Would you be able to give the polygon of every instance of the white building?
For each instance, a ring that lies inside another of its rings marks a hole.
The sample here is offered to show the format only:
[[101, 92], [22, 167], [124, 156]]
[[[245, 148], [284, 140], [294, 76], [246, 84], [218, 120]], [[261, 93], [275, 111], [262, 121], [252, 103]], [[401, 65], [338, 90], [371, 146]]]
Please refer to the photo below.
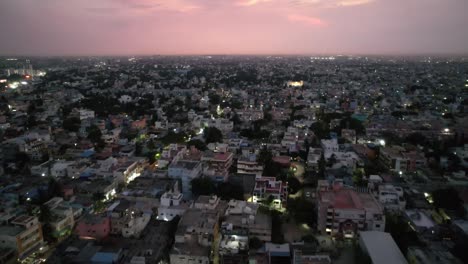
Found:
[[120, 103], [129, 103], [133, 101], [132, 97], [128, 95], [123, 95], [118, 99]]
[[322, 139], [321, 142], [321, 146], [324, 152], [324, 155], [326, 159], [330, 158], [330, 157], [334, 152], [338, 152], [339, 150], [338, 142], [337, 139]]
[[202, 173], [202, 167], [201, 162], [197, 161], [185, 160], [180, 160], [170, 164], [168, 170], [168, 177], [175, 179], [180, 179], [182, 186], [182, 192], [185, 197], [191, 197], [191, 181], [196, 178], [200, 177]]
[[267, 242], [271, 241], [271, 217], [268, 215], [258, 211], [259, 204], [251, 203], [244, 201], [232, 200], [228, 202], [228, 207], [224, 215], [224, 220], [221, 225], [221, 229], [230, 232], [234, 230], [248, 230], [249, 236], [254, 236], [258, 238], [263, 241]]
[[171, 221], [175, 216], [182, 216], [186, 210], [190, 208], [191, 204], [183, 200], [183, 194], [179, 192], [178, 185], [176, 182], [174, 190], [170, 190], [166, 192], [161, 196], [160, 201], [160, 205], [158, 208], [158, 213], [157, 220]]
[[83, 120], [93, 118], [95, 117], [95, 112], [93, 110], [85, 109], [79, 109], [79, 114], [80, 120]]
[[389, 233], [382, 232], [376, 231], [362, 231], [360, 233], [359, 244], [362, 250], [367, 254], [368, 254], [373, 264], [407, 264], [406, 259]]
[[406, 205], [406, 201], [404, 197], [404, 193], [402, 188], [400, 187], [395, 186], [387, 184], [383, 185], [379, 185], [378, 188], [377, 195], [376, 195], [379, 202], [386, 210], [395, 211], [402, 211], [405, 209]]
[[50, 172], [52, 177], [67, 177], [68, 166], [72, 165], [74, 162], [63, 161], [59, 161], [55, 163], [54, 163], [52, 167]]

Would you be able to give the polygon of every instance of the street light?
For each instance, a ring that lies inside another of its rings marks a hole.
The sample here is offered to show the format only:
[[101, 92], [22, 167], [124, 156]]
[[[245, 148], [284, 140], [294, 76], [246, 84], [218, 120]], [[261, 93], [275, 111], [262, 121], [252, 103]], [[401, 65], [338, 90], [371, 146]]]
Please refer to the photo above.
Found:
[[380, 141], [379, 139], [379, 143], [381, 146], [385, 146], [386, 143], [385, 140], [381, 139]]

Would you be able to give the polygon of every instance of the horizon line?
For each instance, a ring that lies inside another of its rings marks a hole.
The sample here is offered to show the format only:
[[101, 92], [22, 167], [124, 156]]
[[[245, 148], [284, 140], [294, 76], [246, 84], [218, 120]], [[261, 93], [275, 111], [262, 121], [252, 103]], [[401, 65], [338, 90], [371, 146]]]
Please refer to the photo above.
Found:
[[339, 53], [332, 53], [326, 52], [328, 53], [167, 53], [139, 54], [137, 53], [133, 54], [129, 53], [115, 54], [84, 54], [40, 54], [42, 55], [34, 54], [0, 54], [0, 57], [72, 57], [150, 57], [154, 56], [169, 57], [185, 57], [208, 56], [257, 56], [261, 57], [272, 56], [292, 56], [290, 57], [298, 56], [302, 57], [311, 56], [344, 56], [353, 57], [351, 56], [360, 57], [366, 56], [397, 57], [425, 57], [429, 56], [440, 57], [468, 57], [468, 52], [464, 53], [439, 52], [415, 53]]

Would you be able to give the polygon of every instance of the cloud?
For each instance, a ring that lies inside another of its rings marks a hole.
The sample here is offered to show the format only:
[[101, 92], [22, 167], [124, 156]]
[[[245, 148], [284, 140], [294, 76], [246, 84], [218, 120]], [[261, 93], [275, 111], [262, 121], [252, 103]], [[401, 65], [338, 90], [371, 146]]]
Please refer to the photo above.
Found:
[[309, 26], [326, 26], [326, 23], [322, 20], [318, 18], [314, 17], [307, 16], [298, 14], [292, 14], [288, 15], [288, 20], [294, 22], [299, 22], [305, 24]]
[[343, 0], [341, 1], [340, 1], [335, 5], [340, 6], [353, 6], [369, 4], [370, 3], [374, 1], [372, 0]]
[[242, 0], [238, 2], [237, 1], [236, 5], [241, 6], [246, 6], [244, 7], [252, 6], [262, 3], [269, 2], [272, 0]]
[[375, 1], [376, 0], [289, 0], [289, 4], [295, 6], [312, 6], [330, 8], [344, 7], [357, 6], [362, 5], [369, 4]]
[[194, 1], [186, 0], [128, 0], [118, 0], [118, 2], [126, 8], [132, 9], [140, 11], [151, 11], [164, 10], [169, 11], [184, 12], [184, 13], [199, 9], [201, 7], [192, 3]]
[[119, 9], [118, 8], [110, 7], [89, 7], [84, 9], [90, 12], [90, 13], [103, 14], [112, 14], [116, 13]]

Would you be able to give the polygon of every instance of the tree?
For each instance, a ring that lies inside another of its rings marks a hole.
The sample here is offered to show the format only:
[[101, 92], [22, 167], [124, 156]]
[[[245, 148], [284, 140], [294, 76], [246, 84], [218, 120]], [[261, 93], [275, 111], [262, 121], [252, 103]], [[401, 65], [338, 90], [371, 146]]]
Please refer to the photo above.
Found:
[[407, 136], [405, 140], [410, 143], [414, 145], [419, 145], [423, 146], [426, 142], [426, 137], [420, 133], [418, 132], [414, 132], [416, 133], [411, 133], [411, 134]]
[[361, 168], [356, 168], [353, 172], [353, 177], [352, 175], [353, 182], [355, 185], [360, 186], [367, 186], [367, 181], [364, 180], [364, 170]]
[[237, 185], [230, 183], [226, 182], [228, 183], [221, 183], [217, 186], [216, 191], [217, 196], [224, 200], [229, 200], [233, 199], [238, 200], [244, 200], [244, 190], [242, 186], [241, 185]]
[[311, 125], [310, 129], [313, 131], [314, 135], [320, 139], [328, 138], [329, 136], [330, 131], [328, 123], [319, 120]]
[[203, 195], [211, 195], [215, 193], [216, 189], [216, 187], [214, 183], [210, 178], [206, 177], [198, 177], [200, 178], [196, 178], [191, 181], [191, 189], [192, 193], [196, 196]]
[[75, 117], [71, 117], [64, 120], [62, 125], [64, 129], [73, 132], [78, 132], [79, 128], [80, 128], [81, 122], [79, 118]]
[[[264, 166], [263, 176], [272, 176], [277, 178], [277, 179], [282, 176], [281, 169], [282, 169], [280, 165], [272, 160], [273, 161], [269, 162], [266, 164]], [[284, 179], [286, 179], [286, 177], [281, 177]]]
[[463, 263], [468, 263], [468, 250], [467, 252], [468, 246], [468, 237], [465, 236], [458, 239], [455, 241], [455, 244], [451, 251], [453, 255], [460, 259], [462, 262]]
[[305, 223], [312, 227], [315, 226], [317, 219], [316, 209], [314, 204], [311, 202], [302, 197], [298, 197], [300, 198], [291, 199], [293, 198], [288, 199], [288, 205], [287, 203], [288, 210], [290, 214], [294, 219], [297, 223]]
[[105, 196], [103, 192], [99, 191], [95, 193], [93, 193], [92, 197], [93, 201], [101, 201], [105, 199]]
[[324, 156], [324, 154], [322, 153], [320, 158], [318, 162], [318, 176], [323, 179], [325, 177], [326, 163]]
[[231, 118], [230, 121], [232, 121], [234, 126], [235, 127], [242, 123], [242, 121], [240, 119], [239, 115], [236, 113], [234, 113]]
[[170, 131], [160, 140], [164, 143], [162, 144], [168, 145], [174, 143], [184, 143], [188, 135], [182, 132], [177, 133], [172, 131]]
[[103, 200], [107, 197], [105, 197], [104, 193], [99, 191], [99, 192], [94, 193], [92, 194], [92, 198], [94, 202], [94, 206], [93, 206], [95, 211], [99, 212], [104, 209], [105, 206]]
[[251, 237], [249, 240], [249, 248], [252, 249], [258, 249], [262, 247], [263, 246], [263, 242], [257, 237]]
[[51, 221], [52, 215], [52, 214], [49, 207], [47, 205], [43, 204], [40, 205], [39, 216], [39, 221], [42, 223], [49, 223]]
[[30, 157], [24, 152], [17, 152], [15, 156], [16, 166], [18, 170], [21, 170], [28, 165], [30, 161]]
[[364, 264], [371, 264], [373, 263], [371, 259], [368, 254], [365, 253], [361, 248], [358, 243], [355, 243], [354, 247], [355, 247], [354, 253], [355, 251], [354, 260], [355, 258], [355, 263]]
[[104, 142], [102, 139], [102, 135], [101, 130], [95, 125], [93, 125], [88, 128], [88, 139], [95, 144], [103, 144]]
[[257, 157], [257, 162], [262, 165], [265, 165], [272, 162], [272, 158], [273, 158], [272, 152], [265, 147], [261, 149]]
[[208, 97], [209, 97], [209, 101], [210, 105], [217, 105], [221, 102], [221, 98], [218, 94], [214, 93], [210, 93]]
[[390, 233], [398, 246], [404, 255], [408, 254], [407, 253], [408, 247], [421, 245], [421, 242], [419, 241], [417, 233], [411, 229], [407, 223], [402, 216], [398, 215], [390, 214], [386, 214], [385, 217], [386, 221], [385, 228], [385, 232]]
[[204, 137], [206, 144], [220, 142], [222, 142], [223, 136], [222, 132], [217, 128], [215, 127], [206, 127], [204, 130]]
[[459, 217], [464, 217], [465, 213], [465, 211], [463, 207], [463, 202], [460, 198], [457, 191], [453, 188], [449, 188], [445, 189], [439, 189], [435, 191], [432, 193], [432, 197], [434, 202], [434, 206], [437, 208], [442, 208], [451, 211], [455, 212]]
[[193, 146], [199, 150], [203, 151], [207, 149], [206, 145], [203, 141], [196, 139], [192, 139], [194, 140], [190, 140], [187, 144], [189, 148], [190, 147]]
[[48, 199], [50, 199], [54, 197], [57, 197], [61, 195], [61, 189], [60, 185], [55, 178], [51, 177], [50, 176], [48, 183], [47, 191], [48, 197]]
[[284, 235], [282, 229], [282, 222], [281, 215], [278, 211], [274, 210], [275, 211], [271, 211], [272, 223], [272, 237], [271, 241], [274, 243], [280, 244], [284, 243]]
[[298, 192], [301, 189], [302, 185], [301, 183], [296, 177], [292, 176], [293, 177], [288, 177], [287, 182], [288, 182], [288, 186], [290, 190], [289, 193], [294, 194]]

